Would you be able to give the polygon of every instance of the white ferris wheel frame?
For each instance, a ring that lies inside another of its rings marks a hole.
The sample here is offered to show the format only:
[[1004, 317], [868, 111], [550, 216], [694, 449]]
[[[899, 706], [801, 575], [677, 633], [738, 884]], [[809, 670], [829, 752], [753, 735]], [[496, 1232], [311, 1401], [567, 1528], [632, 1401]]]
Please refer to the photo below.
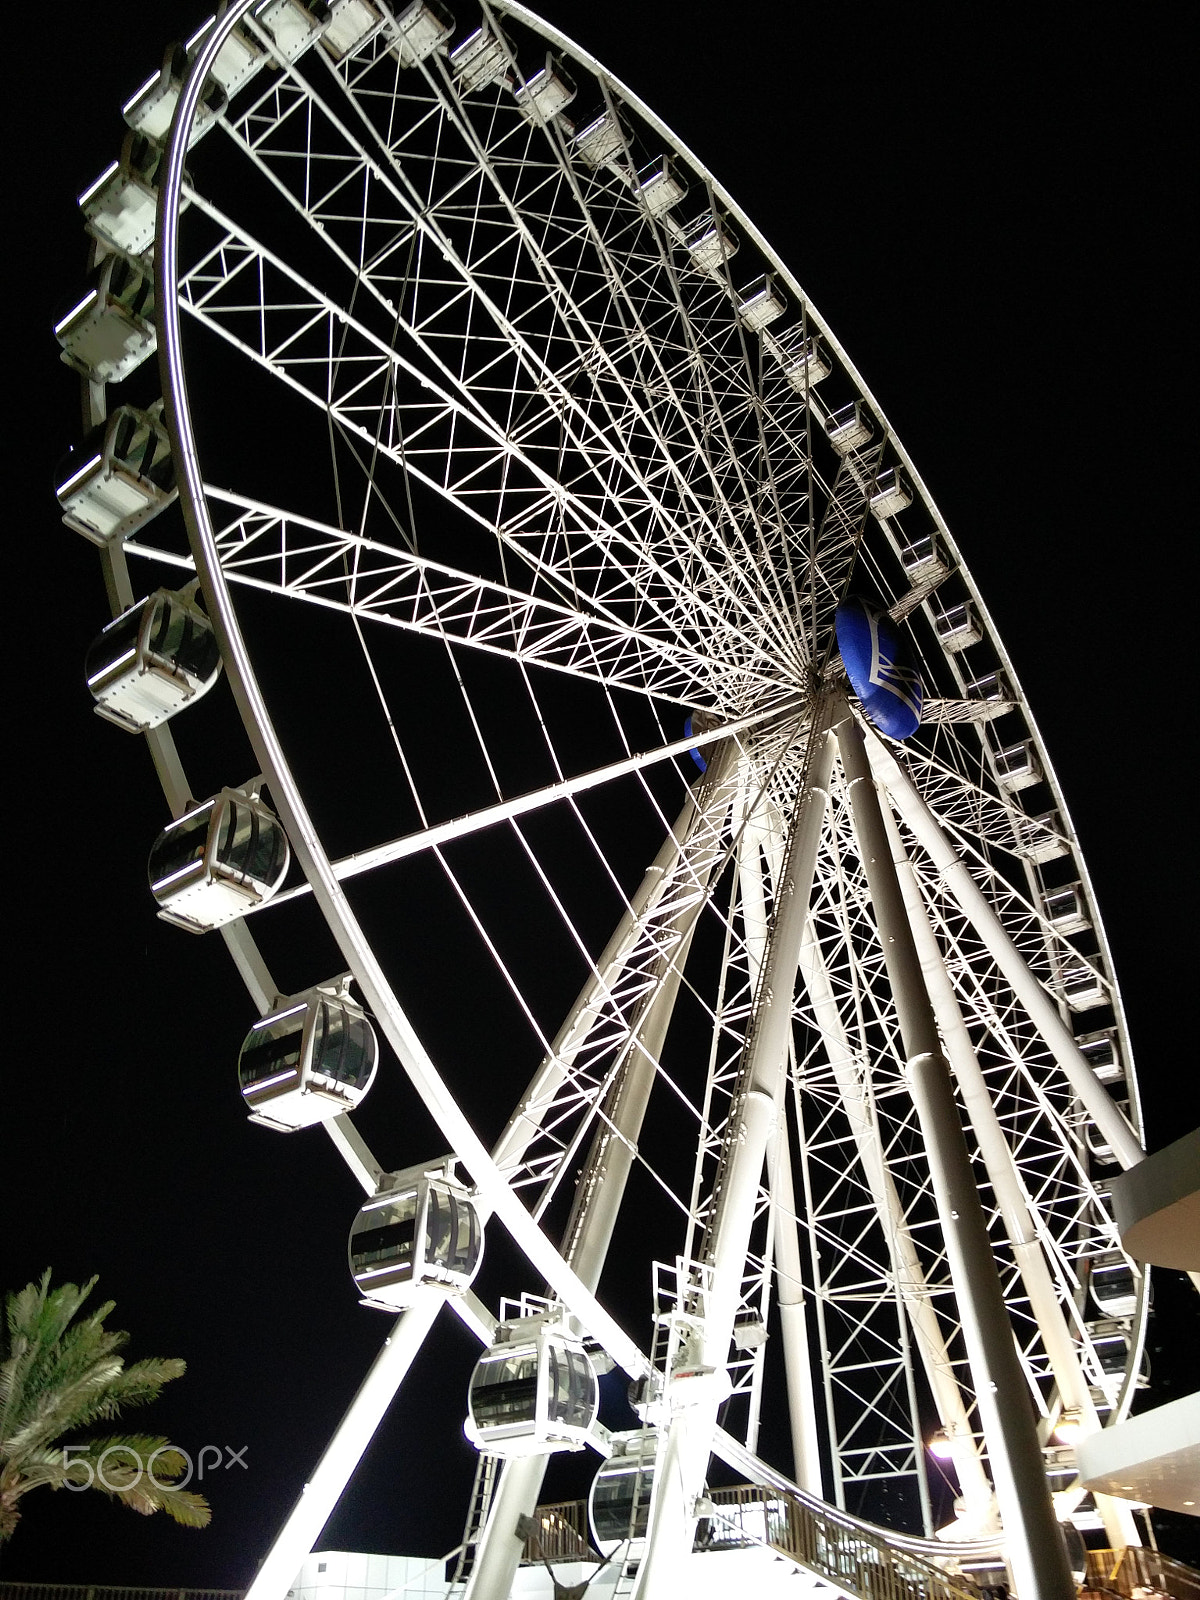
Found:
[[[195, 561], [237, 702], [264, 775], [267, 777], [308, 884], [365, 998], [422, 1099], [474, 1181], [484, 1210], [495, 1215], [549, 1286], [556, 1298], [631, 1377], [651, 1378], [652, 1363], [597, 1298], [591, 1268], [578, 1272], [546, 1235], [515, 1186], [514, 1177], [537, 1118], [529, 1115], [529, 1104], [548, 1106], [564, 1077], [572, 1029], [578, 1034], [622, 971], [635, 935], [661, 905], [645, 884], [596, 968], [590, 996], [586, 993], [549, 1054], [550, 1067], [531, 1088], [500, 1145], [490, 1153], [468, 1121], [408, 1019], [346, 899], [344, 878], [491, 825], [698, 745], [720, 746], [731, 754], [697, 787], [690, 813], [679, 819], [657, 864], [657, 884], [663, 883], [708, 827], [710, 838], [690, 864], [692, 897], [672, 902], [669, 909], [682, 945], [718, 855], [727, 809], [738, 792], [734, 752], [745, 752], [744, 735], [801, 719], [802, 703], [794, 691], [781, 690], [769, 673], [779, 632], [757, 625], [741, 595], [728, 596], [728, 609], [718, 619], [745, 662], [742, 684], [759, 683], [758, 707], [753, 714], [718, 718], [703, 731], [572, 780], [335, 862], [329, 859], [277, 738], [234, 609], [226, 568], [231, 551], [245, 553], [255, 541], [279, 536], [282, 552], [299, 551], [313, 574], [327, 572], [331, 555], [351, 549], [368, 564], [375, 547], [363, 537], [205, 485], [193, 432], [182, 352], [181, 304], [203, 321], [205, 306], [197, 275], [180, 271], [177, 221], [184, 198], [186, 139], [209, 70], [227, 36], [250, 10], [254, 0], [235, 0], [198, 48], [175, 114], [158, 215], [160, 361], [176, 468]], [[1061, 1008], [1033, 972], [996, 912], [994, 878], [990, 898], [978, 886], [988, 864], [965, 861], [960, 841], [938, 821], [896, 755], [869, 731], [864, 739], [843, 700], [825, 700], [820, 724], [807, 723], [807, 737], [813, 747], [804, 760], [809, 795], [825, 794], [829, 777], [809, 769], [832, 760], [835, 728], [843, 766], [863, 764], [850, 789], [885, 792], [897, 816], [925, 853], [960, 916], [956, 923], [944, 913], [933, 927], [921, 890], [929, 867], [917, 867], [886, 804], [873, 825], [887, 837], [877, 853], [894, 860], [892, 891], [901, 910], [895, 930], [910, 929], [926, 1012], [937, 1018], [930, 1048], [909, 1057], [940, 1053], [949, 1055], [974, 1129], [1064, 1407], [1087, 1411], [1092, 1406], [1076, 1354], [1078, 1338], [1062, 1315], [1061, 1284], [1054, 1283], [1044, 1257], [1045, 1230], [1012, 1160], [952, 989], [938, 938], [968, 965], [977, 942], [987, 949], [1087, 1112], [1126, 1166], [1142, 1153], [1130, 1128], [1080, 1054]], [[674, 681], [656, 681], [653, 693], [669, 703], [692, 704], [687, 690], [708, 666], [701, 652], [663, 649], [661, 634], [631, 626], [618, 615], [588, 614], [482, 580], [415, 556], [398, 564], [392, 551], [378, 595], [416, 592], [429, 602], [430, 631], [551, 669], [629, 684], [655, 660]], [[769, 937], [761, 862], [775, 882], [775, 906], [795, 852], [804, 846], [789, 819], [763, 808], [744, 815], [738, 848], [744, 916], [756, 874], [763, 932], [757, 946], [747, 933], [745, 958], [755, 990], [782, 950], [799, 972], [826, 1041], [841, 1038], [846, 1062], [855, 1054], [838, 1019], [837, 999], [808, 911], [822, 906], [819, 892], [804, 889], [803, 912], [785, 939], [777, 910]], [[903, 465], [971, 596], [971, 603], [1017, 697], [1015, 674], [943, 521], [882, 411], [796, 281], [722, 188], [637, 98], [564, 37], [516, 5], [482, 6], [494, 24], [493, 10], [531, 28], [588, 70], [704, 182], [713, 206], [737, 222], [802, 308], [807, 326], [819, 333], [881, 428], [881, 436]], [[309, 1487], [304, 1529], [280, 1541], [255, 1585], [256, 1600], [292, 1577], [325, 1517], [315, 1522], [319, 1502], [328, 1498], [328, 1512], [434, 1318], [444, 1296], [432, 1291], [422, 1305], [402, 1317], [346, 1422], [337, 1451], [332, 1451]], [[859, 1150], [876, 1213], [895, 1231], [901, 1278], [906, 1271], [924, 1284], [906, 1221], [871, 1112], [853, 1070], [833, 1067], [843, 1113], [859, 1114]], [[749, 1086], [735, 1138], [733, 1108], [725, 1122], [725, 1138], [731, 1149], [745, 1143], [747, 1110], [761, 1125], [751, 1144], [759, 1169], [744, 1181], [743, 1207], [754, 1209], [761, 1187], [763, 1155], [775, 1175], [770, 1204], [784, 1217], [796, 1214], [786, 1150], [781, 1151], [775, 1089]], [[988, 1490], [957, 1381], [934, 1384], [938, 1408], [956, 1449], [964, 1494]], [[745, 1274], [751, 1218], [716, 1243], [711, 1285], [728, 1302], [718, 1319], [726, 1353], [738, 1298], [728, 1289]], [[925, 1286], [907, 1298], [906, 1315], [927, 1378], [952, 1367]], [[1051, 1561], [1035, 1530], [1024, 1556], [1016, 1532], [1020, 1489], [1008, 1488], [1010, 1516], [1005, 1519], [1014, 1566], [1027, 1573], [1022, 1594], [1057, 1594], [1053, 1581], [1035, 1587], [1036, 1562]], [[266, 1010], [276, 991], [244, 923], [225, 932], [255, 1002]], [[346, 1118], [330, 1126], [331, 1135], [368, 1193], [374, 1193], [381, 1169]], [[177, 813], [189, 792], [165, 730], [148, 736], [171, 806]], [[663, 1552], [677, 1551], [694, 1521], [694, 1492], [668, 1506], [664, 1495], [655, 1512], [661, 1519]], [[319, 577], [305, 595], [303, 583], [290, 582], [289, 591], [332, 607], [395, 621], [374, 596], [346, 607]], [[1083, 889], [1092, 898], [1081, 854], [1034, 724], [1020, 703], [1071, 846]], [[716, 1411], [702, 1424], [700, 1444], [687, 1439], [688, 1419], [669, 1430], [693, 1474], [710, 1453]], [[113, 606], [132, 601], [122, 550], [105, 553]], [[1128, 1373], [1112, 1412], [1120, 1416], [1132, 1397], [1133, 1374], [1140, 1356], [1144, 1303], [1136, 1317]], [[506, 1475], [513, 1507], [525, 1496], [544, 1463], [514, 1464]], [[496, 1324], [471, 1295], [456, 1299], [454, 1308], [485, 1340]], [[785, 1258], [800, 1277], [799, 1247], [782, 1226], [775, 1241], [775, 1268], [780, 1275]], [[471, 409], [450, 380], [433, 392], [436, 405], [464, 417]], [[789, 1047], [792, 1007], [776, 1007], [783, 1030], [770, 1051], [775, 1074]], [[313, 310], [322, 316], [353, 322], [344, 310], [304, 283]], [[486, 1534], [470, 1592], [480, 1600], [490, 1592]], [[794, 1437], [810, 1435], [815, 1423], [789, 1389]], [[980, 1268], [959, 1266], [952, 1276], [958, 1294], [969, 1300]], [[648, 1561], [639, 1594], [665, 1593], [653, 1560]], [[233, 504], [234, 520], [218, 531], [210, 514], [210, 502]], [[1096, 967], [1111, 972], [1102, 925], [1095, 917]], [[228, 221], [194, 189], [185, 197], [219, 224]], [[260, 276], [268, 265], [300, 280], [264, 249], [256, 252]], [[278, 590], [260, 567], [240, 573], [241, 580]], [[1129, 1061], [1118, 991], [1108, 984], [1117, 1026]], [[746, 1447], [717, 1436], [715, 1447], [745, 1462]], [[927, 763], [927, 793], [953, 778]], [[1005, 1448], [985, 1424], [994, 1473]], [[798, 1315], [803, 1327], [803, 1300], [783, 1301], [784, 1322]], [[752, 1029], [757, 1033], [772, 1007], [759, 1003]], [[823, 411], [810, 386], [804, 403], [819, 419]], [[692, 1206], [692, 1234], [704, 1228], [698, 1202]], [[405, 358], [389, 351], [379, 359], [403, 367]], [[1004, 1022], [993, 1005], [989, 1019], [999, 1032]], [[429, 390], [428, 372], [410, 372]], [[301, 82], [289, 66], [281, 82]], [[731, 1109], [740, 1092], [726, 1083]], [[497, 1520], [505, 1502], [504, 1482], [496, 1506]], [[419, 477], [422, 469], [416, 460], [404, 466]], [[770, 1257], [758, 1276], [770, 1280]]]

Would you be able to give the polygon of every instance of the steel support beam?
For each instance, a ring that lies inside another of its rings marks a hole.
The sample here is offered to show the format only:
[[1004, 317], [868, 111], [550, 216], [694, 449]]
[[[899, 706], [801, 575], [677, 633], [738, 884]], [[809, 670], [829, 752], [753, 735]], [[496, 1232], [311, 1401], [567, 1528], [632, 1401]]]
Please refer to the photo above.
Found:
[[1051, 1499], [1027, 1387], [1013, 1337], [951, 1080], [903, 900], [862, 731], [844, 700], [837, 726], [839, 750], [850, 794], [853, 820], [899, 1020], [909, 1082], [928, 1155], [931, 1178], [990, 1459], [1016, 1591], [1023, 1600], [1073, 1600], [1075, 1588]]

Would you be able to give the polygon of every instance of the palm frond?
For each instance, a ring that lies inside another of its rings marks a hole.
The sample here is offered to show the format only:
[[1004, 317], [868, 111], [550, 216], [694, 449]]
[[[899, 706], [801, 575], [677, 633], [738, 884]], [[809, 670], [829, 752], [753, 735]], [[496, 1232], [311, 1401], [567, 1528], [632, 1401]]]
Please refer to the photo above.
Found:
[[81, 1319], [78, 1314], [97, 1281], [51, 1289], [49, 1269], [39, 1281], [6, 1296], [5, 1335], [0, 1344], [0, 1544], [10, 1538], [21, 1515], [17, 1505], [33, 1488], [95, 1487], [145, 1516], [161, 1510], [184, 1526], [206, 1526], [211, 1514], [205, 1499], [175, 1482], [188, 1471], [188, 1457], [164, 1438], [145, 1435], [114, 1435], [98, 1439], [64, 1443], [64, 1437], [98, 1420], [115, 1418], [124, 1407], [145, 1405], [158, 1397], [164, 1384], [184, 1374], [186, 1363], [178, 1358], [146, 1358], [127, 1367], [120, 1352], [128, 1342], [128, 1334], [103, 1327], [114, 1303], [106, 1302]]

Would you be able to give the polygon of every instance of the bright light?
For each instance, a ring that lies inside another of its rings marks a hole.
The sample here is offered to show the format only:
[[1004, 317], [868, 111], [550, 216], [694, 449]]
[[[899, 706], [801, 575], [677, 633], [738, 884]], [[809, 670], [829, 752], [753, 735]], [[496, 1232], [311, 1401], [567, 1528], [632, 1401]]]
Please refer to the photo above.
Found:
[[1083, 1424], [1081, 1414], [1074, 1407], [1064, 1410], [1053, 1430], [1054, 1437], [1060, 1445], [1071, 1446], [1077, 1443], [1083, 1432]]
[[122, 116], [127, 115], [138, 103], [146, 93], [159, 79], [160, 74], [156, 72], [149, 78], [145, 82], [122, 108]]
[[939, 1460], [950, 1460], [954, 1454], [951, 1440], [945, 1428], [939, 1428], [931, 1436], [928, 1442], [929, 1453]]
[[117, 172], [119, 165], [118, 161], [113, 161], [102, 173], [94, 183], [78, 197], [78, 204], [82, 206], [99, 191], [102, 186]]
[[295, 1080], [300, 1076], [295, 1068], [290, 1068], [265, 1079], [256, 1082], [243, 1088], [243, 1094], [248, 1097], [272, 1086], [290, 1079]]
[[54, 328], [54, 333], [56, 337], [85, 309], [97, 299], [98, 292], [94, 287]]
[[92, 472], [94, 468], [100, 464], [103, 458], [101, 454], [97, 454], [60, 486], [57, 492], [60, 498], [65, 495], [82, 479]]
[[251, 1031], [255, 1031], [272, 1026], [285, 1019], [304, 1012], [307, 1008], [307, 1002], [302, 1002], [285, 1010], [273, 1012], [268, 1014], [252, 1025]]
[[131, 649], [87, 679], [87, 688], [91, 688], [110, 673], [123, 666], [136, 658], [136, 649]]

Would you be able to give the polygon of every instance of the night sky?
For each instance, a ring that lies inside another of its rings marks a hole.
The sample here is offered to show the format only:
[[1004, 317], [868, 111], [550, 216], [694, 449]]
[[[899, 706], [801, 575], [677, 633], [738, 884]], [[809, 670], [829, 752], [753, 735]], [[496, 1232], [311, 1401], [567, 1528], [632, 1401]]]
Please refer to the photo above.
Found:
[[[1196, 1126], [1194, 785], [1185, 768], [1196, 737], [1193, 590], [1184, 553], [1194, 545], [1193, 288], [1181, 7], [1116, 30], [1084, 6], [745, 6], [547, 2], [540, 9], [647, 101], [727, 186], [794, 270], [879, 399], [946, 517], [1016, 666], [1067, 797], [1107, 926], [1139, 1068], [1151, 1151]], [[8, 857], [17, 885], [4, 1153], [4, 1286], [19, 1287], [50, 1264], [59, 1280], [99, 1276], [131, 1355], [185, 1356], [189, 1371], [154, 1407], [125, 1420], [188, 1447], [246, 1447], [246, 1464], [205, 1481], [214, 1519], [205, 1533], [140, 1518], [95, 1496], [35, 1494], [0, 1566], [4, 1578], [103, 1583], [242, 1587], [383, 1338], [388, 1320], [356, 1305], [343, 1250], [359, 1191], [319, 1131], [285, 1138], [248, 1125], [239, 1108], [233, 1063], [252, 1010], [217, 937], [194, 939], [157, 921], [144, 881], [146, 851], [166, 812], [140, 745], [90, 714], [81, 656], [107, 616], [94, 550], [60, 524], [50, 485], [55, 461], [78, 434], [77, 390], [49, 331], [82, 280], [86, 251], [73, 197], [120, 151], [122, 102], [204, 13], [181, 0], [147, 8], [69, 4], [17, 67], [40, 111], [10, 167], [10, 214], [33, 217], [29, 235], [10, 234], [9, 327], [17, 340], [9, 460], [18, 503], [7, 532], [17, 573]], [[475, 1455], [459, 1432], [475, 1345], [447, 1312], [324, 1537], [327, 1547], [436, 1554], [458, 1542]], [[1179, 1274], [1157, 1273], [1150, 1404], [1194, 1390], [1200, 1318]], [[442, 1147], [393, 1064], [366, 1131], [387, 1162], [402, 1167]], [[213, 788], [254, 770], [224, 685], [206, 702]], [[467, 1004], [465, 1029], [499, 1128], [523, 1078], [487, 1083], [495, 1042]], [[481, 1291], [491, 1304], [511, 1285], [498, 1241]], [[412, 986], [448, 985], [434, 950]], [[354, 769], [332, 728], [311, 730]], [[581, 1493], [567, 1470], [553, 1493]]]

